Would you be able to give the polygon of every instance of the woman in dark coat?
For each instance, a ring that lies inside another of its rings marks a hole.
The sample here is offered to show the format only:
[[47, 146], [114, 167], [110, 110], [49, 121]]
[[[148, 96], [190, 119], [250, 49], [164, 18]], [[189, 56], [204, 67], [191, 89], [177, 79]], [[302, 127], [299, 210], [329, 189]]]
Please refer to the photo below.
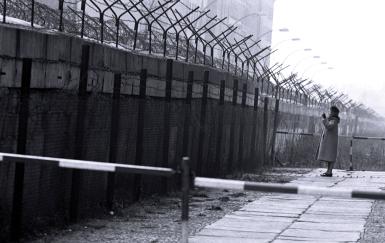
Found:
[[334, 164], [336, 160], [337, 155], [338, 139], [338, 125], [340, 121], [339, 114], [339, 109], [335, 106], [330, 107], [330, 114], [327, 118], [325, 114], [322, 114], [322, 123], [324, 127], [319, 146], [317, 153], [317, 160], [328, 163], [327, 171], [324, 173], [320, 175], [322, 176], [331, 177]]

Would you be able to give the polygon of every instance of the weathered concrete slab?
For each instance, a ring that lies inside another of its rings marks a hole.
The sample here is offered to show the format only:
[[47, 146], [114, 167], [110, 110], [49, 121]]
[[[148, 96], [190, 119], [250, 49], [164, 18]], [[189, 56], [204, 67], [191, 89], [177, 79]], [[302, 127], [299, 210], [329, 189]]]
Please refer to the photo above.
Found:
[[298, 229], [291, 229], [291, 228], [286, 230], [279, 236], [284, 236], [282, 237], [288, 236], [297, 238], [302, 239], [300, 238], [305, 238], [308, 240], [313, 240], [313, 242], [317, 242], [319, 238], [320, 239], [338, 241], [355, 241], [359, 239], [360, 237], [360, 233], [359, 231], [353, 232], [340, 232], [332, 231], [320, 230]]
[[[283, 242], [287, 243], [292, 242], [357, 242], [364, 230], [364, 225], [373, 205], [373, 200], [346, 199], [284, 194], [272, 194], [260, 198], [237, 211], [230, 213], [220, 220], [208, 226], [191, 238], [189, 242]], [[385, 172], [349, 172], [335, 170], [333, 178], [326, 178], [318, 176], [323, 170], [317, 169], [290, 183], [296, 185], [305, 185], [339, 188], [352, 188], [364, 190], [378, 190], [385, 186]]]
[[362, 224], [360, 223], [351, 223], [347, 224], [341, 223], [340, 224], [336, 223], [332, 223], [312, 222], [304, 222], [296, 221], [298, 222], [294, 222], [291, 226], [292, 229], [304, 229], [330, 231], [345, 232], [356, 231], [360, 231], [364, 228]]
[[213, 237], [211, 236], [223, 237], [227, 237], [246, 238], [251, 238], [266, 239], [266, 240], [270, 239], [276, 235], [275, 233], [267, 233], [248, 231], [234, 230], [230, 230], [210, 229], [203, 229], [200, 233], [200, 235], [208, 236]]

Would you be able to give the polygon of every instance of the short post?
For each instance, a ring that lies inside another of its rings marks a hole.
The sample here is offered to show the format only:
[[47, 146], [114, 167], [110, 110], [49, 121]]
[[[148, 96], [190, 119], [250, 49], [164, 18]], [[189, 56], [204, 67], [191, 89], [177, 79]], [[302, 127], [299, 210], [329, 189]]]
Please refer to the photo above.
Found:
[[[28, 129], [29, 105], [30, 85], [31, 79], [32, 59], [28, 58], [23, 59], [22, 74], [21, 88], [20, 101], [20, 108], [18, 116], [18, 124], [17, 145], [16, 152], [19, 154], [26, 154], [27, 135]], [[11, 216], [10, 235], [11, 241], [16, 241], [20, 238], [22, 231], [22, 218], [23, 202], [24, 180], [24, 163], [16, 163], [15, 168], [14, 181], [13, 202]]]
[[352, 171], [353, 171], [353, 138], [351, 138], [350, 143], [349, 157], [350, 161], [350, 165], [349, 170]]
[[182, 230], [182, 238], [181, 242], [183, 243], [187, 243], [188, 241], [188, 228], [189, 208], [189, 204], [190, 176], [189, 161], [189, 157], [184, 157], [182, 158], [181, 171], [181, 180], [182, 206], [181, 224]]

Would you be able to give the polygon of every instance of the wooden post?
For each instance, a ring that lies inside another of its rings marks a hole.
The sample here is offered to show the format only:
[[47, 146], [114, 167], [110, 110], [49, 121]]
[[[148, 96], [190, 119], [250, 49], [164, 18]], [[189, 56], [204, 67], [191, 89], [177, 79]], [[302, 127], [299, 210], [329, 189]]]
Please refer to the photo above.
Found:
[[[164, 119], [163, 136], [163, 151], [162, 156], [163, 154], [162, 160], [161, 167], [168, 167], [169, 165], [168, 160], [169, 162], [169, 149], [170, 127], [170, 113], [171, 93], [172, 89], [173, 69], [173, 60], [171, 59], [167, 59], [166, 76], [165, 101], [164, 99], [164, 114], [163, 121]], [[162, 178], [162, 191], [165, 193], [167, 190], [167, 178]]]
[[[89, 62], [90, 46], [86, 45], [82, 45], [82, 50], [81, 62], [80, 71], [80, 75], [78, 95], [77, 114], [75, 134], [75, 144], [74, 159], [82, 159], [83, 155], [83, 147], [85, 127], [84, 123], [87, 104], [87, 90], [88, 70]], [[83, 174], [81, 170], [73, 169], [72, 172], [71, 197], [69, 215], [70, 213], [70, 221], [75, 222], [78, 217], [79, 202], [80, 192]]]
[[220, 175], [222, 170], [221, 169], [221, 161], [223, 157], [222, 147], [223, 127], [224, 106], [225, 90], [225, 80], [221, 80], [220, 87], [220, 95], [218, 105], [218, 113], [217, 122], [218, 126], [217, 131], [216, 146], [216, 150], [215, 165], [213, 166], [213, 170], [215, 173], [215, 175]]
[[230, 142], [229, 140], [230, 145], [229, 150], [229, 154], [227, 166], [227, 173], [231, 173], [233, 168], [234, 150], [235, 130], [235, 123], [236, 119], [235, 114], [235, 109], [237, 104], [238, 92], [238, 80], [236, 79], [234, 79], [233, 83], [233, 87], [232, 108], [232, 112], [230, 128]]
[[203, 160], [204, 147], [206, 128], [206, 116], [207, 110], [208, 92], [209, 72], [210, 71], [206, 71], [204, 72], [203, 85], [203, 89], [201, 105], [200, 120], [199, 138], [198, 151], [198, 155], [197, 166], [196, 171], [197, 175], [202, 175], [202, 169], [204, 161]]
[[[138, 165], [142, 165], [143, 161], [143, 149], [144, 145], [143, 144], [145, 115], [146, 101], [147, 76], [147, 69], [142, 69], [140, 75], [140, 79], [139, 102], [138, 108], [137, 127], [136, 147], [135, 164]], [[134, 175], [133, 192], [133, 200], [138, 201], [140, 197], [141, 193], [141, 175], [137, 174]]]
[[[17, 143], [16, 152], [18, 154], [26, 154], [26, 148], [28, 127], [29, 107], [30, 87], [31, 77], [32, 63], [32, 59], [28, 58], [23, 58], [22, 69], [21, 91], [20, 96], [20, 107], [18, 117]], [[17, 241], [20, 237], [22, 233], [23, 198], [24, 184], [24, 169], [25, 171], [24, 163], [16, 163], [15, 166], [14, 182], [13, 197], [13, 202], [11, 215], [10, 236], [11, 241]]]
[[[119, 110], [120, 106], [120, 101], [121, 79], [121, 74], [117, 72], [114, 76], [114, 85], [112, 101], [111, 121], [110, 134], [109, 157], [109, 162], [113, 163], [117, 162], [117, 156], [118, 138], [119, 126], [120, 114]], [[113, 208], [114, 191], [115, 183], [115, 173], [108, 173], [107, 184], [107, 210], [112, 210]]]

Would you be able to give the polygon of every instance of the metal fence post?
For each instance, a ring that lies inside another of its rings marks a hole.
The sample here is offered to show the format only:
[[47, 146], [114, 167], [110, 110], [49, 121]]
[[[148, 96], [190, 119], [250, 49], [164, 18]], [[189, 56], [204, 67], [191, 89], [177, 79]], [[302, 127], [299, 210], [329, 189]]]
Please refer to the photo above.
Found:
[[[121, 77], [121, 73], [116, 73], [114, 77], [114, 84], [112, 105], [111, 118], [110, 136], [109, 155], [109, 162], [116, 162], [117, 152], [118, 139], [119, 125], [120, 114], [119, 110], [120, 104]], [[107, 206], [106, 204], [108, 210], [112, 210], [113, 208], [114, 189], [115, 183], [115, 173], [108, 173], [107, 184]]]
[[204, 155], [203, 157], [204, 150], [204, 146], [206, 131], [206, 122], [208, 95], [208, 93], [209, 71], [204, 71], [203, 84], [203, 90], [201, 104], [200, 118], [199, 137], [198, 151], [197, 166], [196, 171], [197, 175], [201, 175], [203, 172], [203, 163]]
[[[162, 154], [163, 156], [161, 164], [162, 167], [166, 167], [168, 166], [169, 156], [169, 149], [170, 127], [170, 115], [171, 93], [172, 89], [173, 69], [173, 60], [171, 59], [167, 59], [166, 76], [165, 101], [164, 99], [164, 115], [163, 119], [164, 123], [163, 132], [163, 152]], [[166, 193], [167, 187], [167, 178], [162, 178], [162, 191]]]
[[[79, 86], [78, 94], [77, 115], [75, 133], [75, 144], [74, 159], [82, 159], [83, 151], [83, 142], [84, 138], [85, 126], [84, 122], [86, 110], [87, 102], [87, 90], [88, 70], [89, 62], [90, 46], [86, 45], [82, 45], [82, 49]], [[70, 221], [75, 222], [78, 217], [78, 213], [80, 188], [83, 174], [81, 170], [74, 169], [72, 172], [72, 176], [70, 210]]]
[[188, 229], [189, 207], [189, 199], [190, 181], [190, 177], [189, 158], [187, 157], [183, 157], [182, 159], [181, 170], [182, 168], [181, 174], [181, 178], [182, 186], [181, 184], [182, 200], [182, 212], [181, 216], [182, 238], [181, 242], [186, 243], [188, 242], [188, 233], [189, 235]]
[[[147, 69], [142, 69], [140, 75], [140, 79], [139, 102], [138, 108], [137, 129], [136, 146], [135, 165], [142, 165], [143, 161], [143, 144], [144, 132], [145, 112], [146, 98], [147, 76]], [[137, 174], [134, 176], [133, 191], [133, 200], [138, 201], [140, 197], [141, 193], [141, 175]]]
[[[18, 118], [17, 143], [16, 154], [25, 154], [26, 152], [27, 135], [28, 129], [29, 105], [30, 87], [31, 77], [32, 63], [32, 59], [28, 58], [23, 58], [22, 75], [21, 86], [20, 101], [20, 106]], [[23, 202], [24, 180], [24, 163], [16, 163], [15, 168], [14, 180], [13, 203], [11, 215], [10, 235], [11, 241], [17, 241], [20, 237], [22, 233], [22, 220]]]
[[229, 154], [227, 166], [227, 173], [231, 173], [233, 168], [234, 150], [235, 130], [235, 121], [236, 123], [235, 109], [237, 104], [238, 94], [238, 80], [234, 78], [233, 85], [232, 105], [232, 112], [230, 128], [230, 139], [229, 143], [230, 145], [229, 150]]

